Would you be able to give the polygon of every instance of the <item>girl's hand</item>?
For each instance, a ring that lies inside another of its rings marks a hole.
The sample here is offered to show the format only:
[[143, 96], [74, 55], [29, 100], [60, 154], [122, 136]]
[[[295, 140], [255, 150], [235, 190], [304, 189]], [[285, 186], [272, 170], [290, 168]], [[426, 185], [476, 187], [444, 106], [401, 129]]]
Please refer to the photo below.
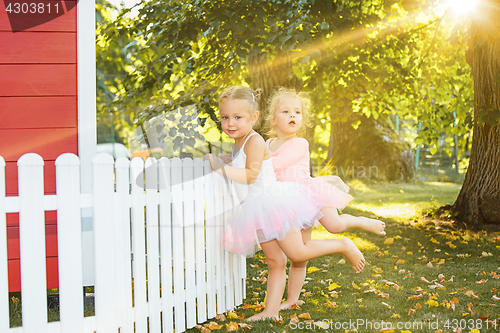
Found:
[[232, 156], [228, 154], [219, 154], [219, 158], [222, 162], [222, 163], [226, 164], [231, 165], [232, 160]]
[[211, 154], [206, 154], [203, 158], [203, 160], [208, 160], [210, 163], [211, 167], [213, 171], [217, 171], [217, 170], [222, 168], [223, 166], [223, 165], [219, 159], [215, 155]]

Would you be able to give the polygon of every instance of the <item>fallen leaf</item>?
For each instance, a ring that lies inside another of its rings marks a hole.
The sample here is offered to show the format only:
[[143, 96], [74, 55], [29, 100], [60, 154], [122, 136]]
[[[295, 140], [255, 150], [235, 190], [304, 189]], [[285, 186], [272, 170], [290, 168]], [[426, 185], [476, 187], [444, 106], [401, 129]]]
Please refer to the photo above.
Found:
[[398, 264], [404, 264], [405, 260], [401, 259], [400, 259], [395, 263]]
[[329, 328], [329, 324], [325, 322], [314, 322], [314, 327], [318, 327], [322, 329], [327, 329]]
[[345, 264], [346, 262], [346, 260], [344, 259], [342, 259], [338, 261], [337, 264]]
[[430, 280], [429, 282], [425, 277], [421, 277], [421, 281], [425, 283], [430, 284]]
[[223, 314], [217, 314], [215, 318], [217, 320], [221, 321], [225, 321], [226, 319], [225, 315]]
[[290, 323], [292, 324], [296, 324], [300, 321], [299, 320], [296, 314], [294, 314], [290, 316]]
[[413, 295], [408, 297], [409, 301], [410, 300], [420, 299], [423, 295], [421, 294], [417, 294], [419, 295]]
[[493, 295], [491, 299], [495, 301], [500, 301], [500, 297], [498, 297], [495, 295]]
[[422, 305], [420, 303], [416, 303], [414, 307], [416, 309], [422, 309]]
[[395, 313], [392, 313], [394, 314], [390, 317], [393, 319], [400, 318], [400, 315]]
[[238, 323], [238, 325], [242, 328], [252, 329], [254, 327], [250, 325], [245, 323]]
[[409, 309], [408, 315], [410, 316], [414, 314], [416, 311], [417, 310], [410, 308], [412, 309]]
[[329, 285], [328, 289], [331, 291], [337, 288], [342, 287], [336, 283], [333, 283]]
[[432, 238], [430, 240], [432, 243], [439, 244], [439, 243], [436, 239]]
[[300, 306], [295, 303], [291, 305], [291, 309], [294, 309], [301, 310]]
[[428, 300], [426, 303], [430, 306], [428, 307], [432, 306], [437, 307], [439, 306], [439, 303], [434, 300]]
[[489, 280], [487, 279], [483, 279], [479, 281], [476, 281], [476, 284], [483, 284], [487, 282]]
[[384, 302], [382, 302], [383, 305], [392, 310], [394, 308], [388, 304]]
[[470, 290], [465, 293], [468, 297], [469, 296], [472, 297], [476, 299], [480, 299], [479, 298], [477, 295], [476, 296], [472, 290]]
[[231, 311], [227, 313], [227, 318], [232, 319], [238, 319], [238, 315], [234, 312]]
[[209, 324], [205, 324], [209, 326], [206, 326], [206, 327], [211, 330], [219, 330], [223, 327], [222, 326], [215, 322], [211, 322]]
[[354, 283], [354, 280], [352, 283], [353, 288], [357, 289], [358, 291], [360, 289], [359, 286]]
[[310, 267], [308, 267], [307, 272], [307, 274], [311, 274], [312, 273], [320, 270], [319, 268], [312, 266]]
[[393, 244], [394, 242], [394, 238], [386, 238], [384, 242], [384, 244]]
[[227, 331], [229, 332], [234, 331], [238, 331], [239, 327], [237, 323], [235, 322], [230, 322], [227, 326]]
[[327, 301], [326, 305], [329, 307], [333, 307], [337, 306], [336, 302], [332, 302], [328, 300]]
[[309, 313], [304, 313], [302, 314], [301, 314], [297, 317], [310, 320], [312, 319]]

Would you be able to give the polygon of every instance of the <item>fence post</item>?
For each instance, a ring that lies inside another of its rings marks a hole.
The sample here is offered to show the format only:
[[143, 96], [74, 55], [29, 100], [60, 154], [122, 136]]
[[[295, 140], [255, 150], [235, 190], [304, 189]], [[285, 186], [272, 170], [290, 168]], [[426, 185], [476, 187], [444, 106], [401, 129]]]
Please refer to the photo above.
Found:
[[73, 154], [62, 154], [55, 160], [56, 171], [57, 215], [58, 252], [59, 272], [59, 295], [61, 332], [83, 332], [83, 289], [82, 248], [80, 194], [80, 162], [78, 157]]
[[217, 221], [215, 215], [215, 194], [214, 173], [211, 168], [209, 162], [205, 160], [204, 165], [204, 180], [205, 178], [204, 187], [205, 208], [206, 230], [206, 258], [207, 266], [206, 264], [207, 282], [207, 314], [208, 318], [212, 318], [216, 316], [217, 313], [216, 308], [216, 284], [215, 261], [215, 234]]
[[17, 162], [19, 179], [19, 225], [20, 243], [22, 316], [23, 332], [47, 332], [47, 315], [46, 274], [45, 227], [43, 201], [44, 194], [43, 173], [44, 160], [37, 154], [29, 153], [22, 156]]
[[0, 283], [0, 332], [7, 332], [9, 328], [9, 297], [8, 274], [7, 249], [6, 223], [5, 202], [5, 161], [1, 155], [0, 158]]
[[116, 254], [114, 220], [114, 183], [113, 179], [114, 175], [113, 168], [114, 161], [111, 155], [102, 153], [96, 156], [92, 159], [93, 167], [93, 196], [94, 218], [94, 236], [95, 258], [95, 311], [96, 333], [108, 333], [117, 332], [117, 309], [116, 298], [117, 294], [116, 287], [116, 264], [115, 266]]

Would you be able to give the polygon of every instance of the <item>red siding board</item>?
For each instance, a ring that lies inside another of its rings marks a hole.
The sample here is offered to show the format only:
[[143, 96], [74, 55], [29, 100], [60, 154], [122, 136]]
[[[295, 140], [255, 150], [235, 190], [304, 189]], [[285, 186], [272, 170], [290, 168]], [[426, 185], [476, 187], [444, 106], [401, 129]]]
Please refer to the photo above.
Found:
[[44, 63], [58, 63], [75, 64], [77, 55], [75, 46], [76, 42], [76, 33], [69, 33], [47, 32], [34, 33], [26, 32], [20, 33], [0, 32], [0, 39], [3, 43], [0, 43], [0, 63], [6, 64], [11, 63], [35, 63], [39, 64]]
[[[20, 259], [19, 231], [19, 225], [7, 227], [7, 242], [9, 251], [8, 252], [8, 260]], [[49, 257], [53, 256], [57, 257], [57, 225], [51, 224], [45, 224], [46, 246], [46, 256]], [[14, 214], [18, 217], [18, 213]]]
[[36, 153], [42, 156], [46, 160], [55, 160], [60, 154], [67, 153], [72, 153], [77, 154], [78, 146], [78, 141], [77, 128], [45, 128], [43, 129], [10, 129], [0, 130], [0, 155], [4, 157], [5, 161], [17, 161], [24, 153]]
[[45, 97], [0, 97], [0, 129], [31, 129], [51, 127], [77, 127], [77, 96]]
[[77, 81], [76, 76], [77, 68], [76, 64], [59, 64], [55, 65], [51, 64], [24, 64], [22, 65], [0, 65], [0, 76], [3, 80], [0, 80], [0, 97], [3, 96], [11, 97], [16, 96], [40, 96], [47, 95], [51, 96], [72, 95], [77, 95]]
[[[71, 10], [65, 14], [45, 23], [32, 28], [26, 30], [26, 31], [35, 32], [43, 31], [44, 32], [52, 31], [67, 32], [77, 32], [77, 10]], [[6, 31], [12, 33], [12, 30], [5, 6], [4, 1], [0, 1], [0, 31]], [[51, 3], [54, 9], [54, 5], [57, 1], [40, 0], [39, 2], [47, 3]], [[16, 35], [21, 32], [17, 32]]]
[[[12, 292], [21, 290], [20, 267], [20, 262], [19, 258], [14, 260], [8, 260], [9, 290]], [[53, 289], [58, 288], [58, 262], [57, 257], [47, 257], [46, 260], [47, 270], [46, 274], [47, 278], [47, 289]]]

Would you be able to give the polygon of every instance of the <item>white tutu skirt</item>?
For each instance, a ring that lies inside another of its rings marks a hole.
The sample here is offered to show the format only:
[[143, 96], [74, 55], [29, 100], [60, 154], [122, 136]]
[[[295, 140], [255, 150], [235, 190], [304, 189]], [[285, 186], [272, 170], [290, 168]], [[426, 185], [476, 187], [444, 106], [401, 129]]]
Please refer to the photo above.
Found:
[[229, 251], [251, 257], [256, 251], [256, 244], [274, 240], [283, 240], [288, 232], [296, 232], [313, 226], [315, 221], [323, 217], [320, 210], [323, 206], [321, 202], [322, 197], [305, 186], [290, 182], [274, 182], [267, 183], [262, 188], [252, 189], [251, 195], [247, 198], [236, 208], [234, 213], [228, 220], [223, 241], [224, 248]]

